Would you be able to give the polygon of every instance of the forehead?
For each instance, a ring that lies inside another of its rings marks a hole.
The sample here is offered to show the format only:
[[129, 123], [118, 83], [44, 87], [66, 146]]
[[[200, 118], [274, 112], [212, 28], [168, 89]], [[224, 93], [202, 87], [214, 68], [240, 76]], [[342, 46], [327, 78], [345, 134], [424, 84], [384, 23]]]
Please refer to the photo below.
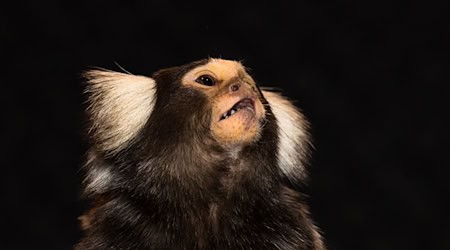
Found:
[[245, 69], [242, 64], [236, 61], [220, 59], [216, 59], [212, 58], [214, 59], [209, 59], [206, 63], [200, 66], [194, 68], [187, 73], [188, 76], [198, 76], [199, 74], [208, 73], [213, 74], [217, 78], [223, 80], [229, 79], [238, 76], [245, 75]]

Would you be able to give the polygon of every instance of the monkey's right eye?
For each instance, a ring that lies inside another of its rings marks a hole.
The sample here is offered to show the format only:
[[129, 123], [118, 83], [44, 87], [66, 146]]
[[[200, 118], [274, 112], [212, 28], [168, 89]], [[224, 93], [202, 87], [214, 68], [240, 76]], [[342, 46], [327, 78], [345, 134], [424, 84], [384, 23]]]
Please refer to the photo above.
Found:
[[215, 79], [211, 76], [207, 75], [203, 75], [199, 77], [195, 80], [198, 84], [199, 83], [203, 85], [210, 86], [214, 86], [216, 83]]

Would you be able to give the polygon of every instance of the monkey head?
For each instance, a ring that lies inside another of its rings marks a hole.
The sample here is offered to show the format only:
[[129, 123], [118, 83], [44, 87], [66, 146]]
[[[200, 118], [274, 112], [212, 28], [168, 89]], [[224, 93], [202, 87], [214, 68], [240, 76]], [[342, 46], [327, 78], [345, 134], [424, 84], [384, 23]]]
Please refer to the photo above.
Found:
[[[307, 123], [301, 114], [291, 102], [279, 94], [260, 89], [240, 62], [220, 59], [207, 59], [176, 67], [159, 70], [150, 77], [140, 76], [103, 70], [93, 70], [85, 73], [88, 80], [87, 91], [89, 107], [88, 112], [90, 124], [89, 131], [92, 148], [89, 162], [96, 162], [90, 158], [112, 159], [114, 164], [121, 162], [125, 170], [129, 170], [131, 165], [142, 165], [142, 161], [166, 162], [169, 166], [174, 159], [186, 165], [198, 165], [203, 161], [204, 165], [212, 165], [232, 155], [237, 158], [244, 149], [260, 152], [266, 146], [282, 175], [294, 181], [303, 180], [305, 175], [304, 166], [309, 147]], [[88, 190], [96, 191], [113, 179], [113, 172], [104, 167], [90, 167], [86, 181]], [[135, 163], [129, 163], [130, 158]], [[184, 171], [177, 171], [180, 175]]]

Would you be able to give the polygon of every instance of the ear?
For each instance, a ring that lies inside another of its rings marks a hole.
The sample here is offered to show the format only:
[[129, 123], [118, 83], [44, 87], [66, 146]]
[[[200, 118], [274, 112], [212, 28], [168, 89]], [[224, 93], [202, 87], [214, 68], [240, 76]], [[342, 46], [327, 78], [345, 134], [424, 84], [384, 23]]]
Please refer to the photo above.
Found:
[[305, 167], [309, 157], [309, 152], [311, 145], [309, 140], [308, 127], [308, 123], [300, 112], [291, 102], [281, 95], [277, 93], [266, 91], [262, 91], [264, 96], [268, 102], [277, 121], [278, 131], [278, 139], [277, 156], [278, 166], [283, 174], [293, 183], [305, 180], [307, 173]]
[[84, 75], [87, 80], [86, 92], [89, 104], [87, 111], [90, 122], [89, 134], [94, 143], [101, 151], [112, 152], [119, 150], [138, 133], [145, 124], [152, 112], [155, 101], [156, 86], [155, 82], [152, 78], [103, 70], [92, 70], [86, 72]]

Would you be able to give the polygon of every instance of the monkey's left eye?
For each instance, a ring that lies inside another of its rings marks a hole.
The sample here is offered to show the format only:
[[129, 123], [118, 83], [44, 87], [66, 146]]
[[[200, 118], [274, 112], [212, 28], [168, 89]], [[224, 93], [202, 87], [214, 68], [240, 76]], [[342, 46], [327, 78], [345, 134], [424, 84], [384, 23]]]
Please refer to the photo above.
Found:
[[216, 83], [215, 79], [211, 76], [207, 75], [203, 75], [199, 77], [195, 80], [198, 83], [208, 86], [214, 86]]

